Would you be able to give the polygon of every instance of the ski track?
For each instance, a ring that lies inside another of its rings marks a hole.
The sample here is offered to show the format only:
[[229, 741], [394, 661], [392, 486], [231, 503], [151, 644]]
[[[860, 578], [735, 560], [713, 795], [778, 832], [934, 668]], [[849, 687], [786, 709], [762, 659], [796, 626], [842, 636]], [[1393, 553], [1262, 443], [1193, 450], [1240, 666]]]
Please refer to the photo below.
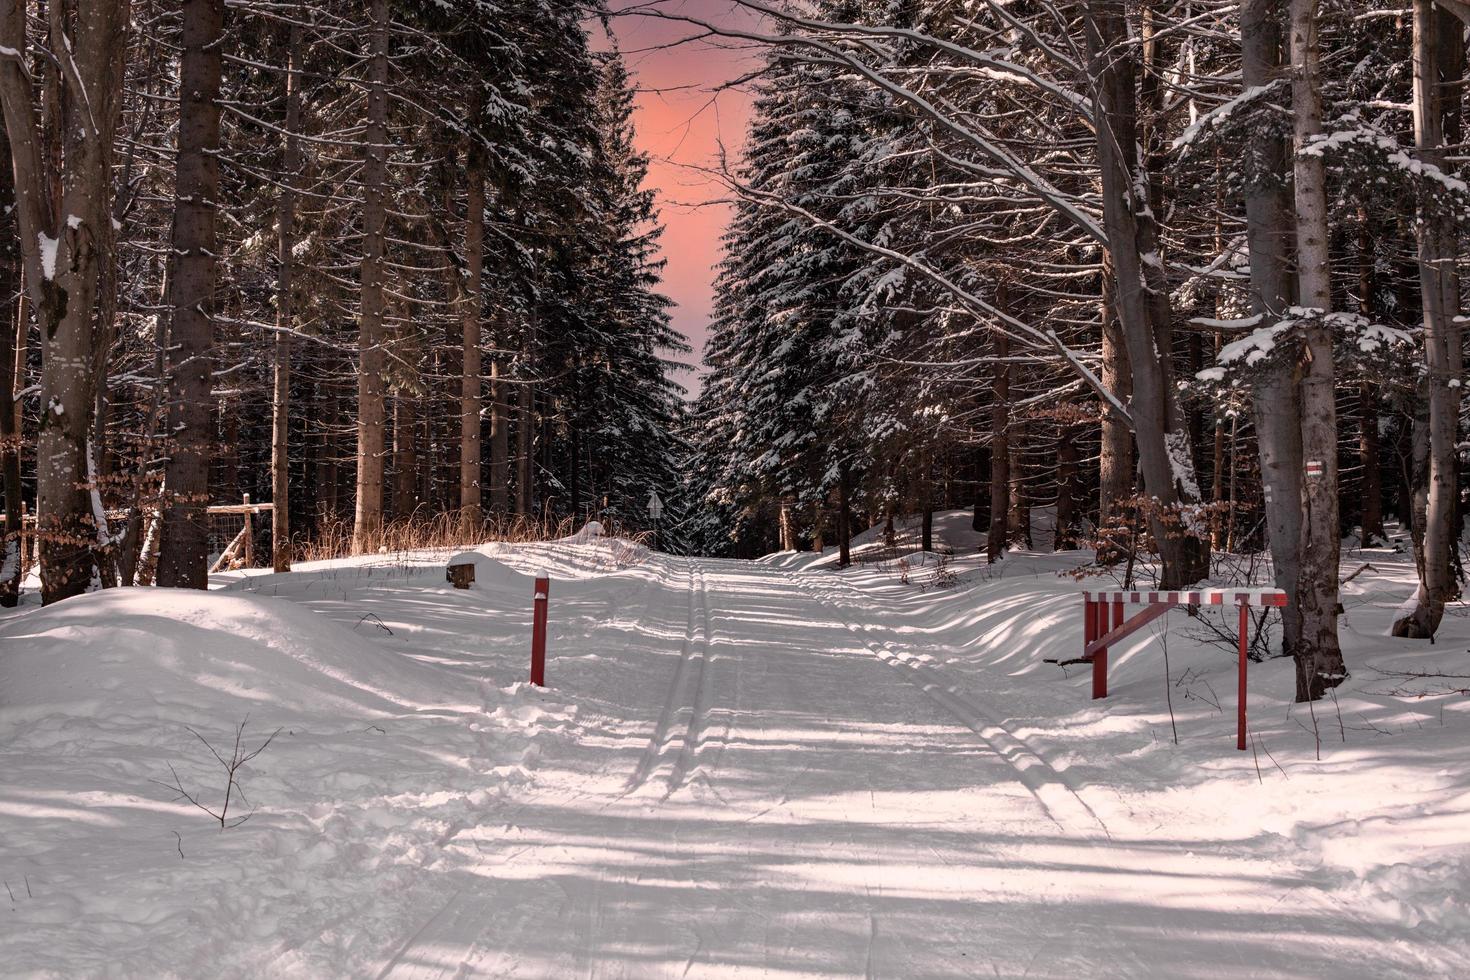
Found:
[[[445, 834], [479, 849], [410, 936], [386, 950], [377, 977], [626, 977], [732, 975], [848, 976], [1071, 975], [1170, 976], [1152, 951], [1201, 943], [1196, 927], [1178, 924], [1164, 905], [1143, 906], [1129, 930], [1099, 929], [1095, 903], [1113, 874], [1134, 881], [1159, 854], [1139, 826], [1109, 828], [1073, 773], [1047, 759], [1047, 750], [1010, 730], [977, 694], [861, 611], [875, 601], [833, 573], [667, 558], [670, 574], [653, 576], [643, 594], [642, 621], [611, 668], [607, 718], [621, 767], [603, 749], [555, 784], [517, 797], [511, 843], [487, 827], [453, 826]], [[1255, 873], [1285, 886], [1280, 907], [1333, 923], [1329, 935], [1401, 951], [1373, 959], [1381, 976], [1406, 976], [1404, 933], [1376, 926], [1307, 878], [1308, 869], [1257, 869], [1251, 856], [1224, 856], [1198, 871], [1167, 871], [1199, 896]], [[861, 728], [867, 723], [956, 733], [920, 736], [920, 757], [962, 778], [930, 789], [973, 794], [977, 812], [928, 817], [908, 814], [892, 769], [917, 748], [890, 740], [867, 744]], [[1007, 868], [1031, 880], [1014, 900], [986, 883]], [[1074, 934], [1050, 936], [1038, 931], [1043, 922], [1068, 924], [1071, 901], [1084, 918]], [[915, 876], [921, 851], [950, 876], [943, 886]], [[1028, 834], [1025, 813], [1038, 810], [1056, 831]], [[1228, 938], [1202, 941], [1223, 957], [1240, 956]], [[1256, 975], [1303, 976], [1275, 961]], [[1051, 868], [1075, 882], [1053, 885], [1045, 881]], [[1426, 976], [1444, 962], [1420, 956]], [[603, 781], [585, 788], [566, 776]], [[942, 914], [932, 923], [925, 902]], [[971, 757], [995, 761], [975, 769]]]
[[995, 720], [993, 715], [957, 685], [950, 683], [939, 668], [921, 663], [905, 652], [895, 652], [891, 642], [872, 639], [870, 626], [859, 627], [851, 621], [848, 605], [833, 591], [826, 590], [814, 582], [812, 573], [798, 572], [792, 578], [826, 608], [879, 659], [905, 673], [905, 679], [975, 734], [1016, 773], [1017, 778], [1033, 796], [1050, 821], [1062, 832], [1075, 835], [1112, 837], [1107, 825], [1083, 797], [1074, 779], [1050, 764], [1036, 748]]

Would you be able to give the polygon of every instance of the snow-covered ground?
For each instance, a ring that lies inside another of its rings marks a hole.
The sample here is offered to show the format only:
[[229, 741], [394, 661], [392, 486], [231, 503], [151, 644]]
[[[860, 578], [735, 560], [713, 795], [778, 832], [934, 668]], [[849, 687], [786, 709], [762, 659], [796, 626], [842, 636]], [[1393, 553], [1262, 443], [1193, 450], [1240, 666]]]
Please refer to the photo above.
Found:
[[[1408, 677], [1417, 671], [1469, 675], [1470, 610], [1454, 608], [1436, 647], [1383, 635], [1414, 574], [1405, 556], [1382, 550], [1348, 556], [1349, 567], [1373, 563], [1346, 587], [1343, 637], [1353, 678], [1313, 714], [1292, 704], [1289, 662], [1252, 666], [1252, 753], [1234, 750], [1233, 653], [1178, 611], [1114, 652], [1111, 698], [1090, 702], [1087, 669], [1044, 663], [1080, 650], [1082, 584], [1063, 574], [1087, 555], [1015, 554], [988, 568], [956, 537], [955, 582], [934, 588], [933, 561], [912, 563], [907, 585], [891, 563], [834, 571], [833, 556], [783, 554], [748, 563], [674, 558], [604, 541], [482, 548], [473, 590], [448, 587], [440, 554], [311, 565], [289, 575], [220, 575], [211, 594], [121, 589], [0, 617], [0, 973], [66, 976], [946, 976], [1353, 977], [1464, 976], [1470, 968], [1470, 723], [1469, 679]], [[225, 831], [169, 788], [174, 780], [217, 810], [225, 773], [196, 732], [228, 757], [241, 721], [247, 751], [281, 731], [249, 766]], [[549, 689], [525, 684], [533, 573], [552, 575]], [[950, 514], [941, 530], [967, 534], [967, 515]]]

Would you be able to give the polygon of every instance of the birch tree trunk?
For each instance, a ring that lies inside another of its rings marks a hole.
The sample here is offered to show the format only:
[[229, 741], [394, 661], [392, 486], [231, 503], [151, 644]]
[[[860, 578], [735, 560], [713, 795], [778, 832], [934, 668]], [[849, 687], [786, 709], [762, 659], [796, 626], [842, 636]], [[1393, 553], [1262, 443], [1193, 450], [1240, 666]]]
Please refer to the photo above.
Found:
[[1306, 464], [1313, 472], [1301, 481], [1300, 575], [1295, 596], [1302, 615], [1300, 646], [1295, 650], [1298, 701], [1315, 700], [1344, 679], [1345, 669], [1337, 633], [1340, 546], [1338, 512], [1337, 427], [1331, 328], [1324, 318], [1331, 312], [1330, 256], [1324, 161], [1312, 145], [1322, 132], [1320, 49], [1317, 30], [1317, 0], [1290, 0], [1290, 34], [1294, 144], [1295, 209], [1299, 306], [1312, 311], [1302, 325], [1303, 344], [1300, 374], [1301, 446]]
[[383, 341], [385, 304], [384, 273], [386, 215], [387, 99], [389, 31], [388, 0], [371, 0], [369, 9], [372, 35], [363, 175], [363, 251], [360, 268], [361, 281], [359, 337], [356, 490], [353, 551], [364, 552], [383, 524], [385, 424], [386, 420]]

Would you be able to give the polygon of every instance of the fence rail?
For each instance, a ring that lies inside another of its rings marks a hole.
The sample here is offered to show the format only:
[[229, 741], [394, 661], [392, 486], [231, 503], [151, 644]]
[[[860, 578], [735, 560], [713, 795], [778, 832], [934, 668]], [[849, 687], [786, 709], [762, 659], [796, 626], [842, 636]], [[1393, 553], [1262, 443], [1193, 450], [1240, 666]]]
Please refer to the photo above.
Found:
[[[247, 493], [241, 504], [211, 505], [205, 508], [208, 517], [239, 516], [243, 517], [243, 526], [224, 548], [210, 568], [211, 572], [231, 567], [254, 567], [253, 517], [263, 513], [271, 513], [274, 508], [271, 502], [253, 503]], [[36, 538], [37, 515], [29, 513], [27, 504], [22, 502], [19, 540], [22, 575], [27, 575], [38, 560], [38, 550]], [[105, 515], [109, 521], [126, 520], [131, 512], [123, 509], [105, 510]], [[0, 532], [9, 535], [7, 516], [0, 513]], [[159, 540], [159, 535], [149, 535], [150, 552], [156, 552]], [[155, 556], [151, 554], [139, 558], [151, 560]]]

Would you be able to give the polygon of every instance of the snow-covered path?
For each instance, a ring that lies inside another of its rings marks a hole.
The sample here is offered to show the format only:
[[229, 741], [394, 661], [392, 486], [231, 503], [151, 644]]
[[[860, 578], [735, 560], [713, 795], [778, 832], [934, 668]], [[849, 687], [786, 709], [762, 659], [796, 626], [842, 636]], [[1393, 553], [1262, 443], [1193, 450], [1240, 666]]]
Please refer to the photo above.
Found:
[[446, 903], [429, 910], [384, 965], [383, 976], [1012, 976], [1423, 976], [1447, 966], [1404, 936], [1338, 905], [1290, 862], [1264, 863], [1258, 849], [1217, 841], [1154, 840], [1116, 804], [997, 720], [1022, 691], [978, 690], [905, 643], [902, 619], [874, 613], [882, 603], [828, 574], [785, 569], [775, 564], [671, 559], [622, 602], [619, 614], [576, 644], [600, 653], [575, 665], [575, 687], [598, 694], [598, 718], [582, 717], [590, 736], [562, 742], [538, 760], [538, 788], [499, 821], [462, 830], [445, 843], [462, 861]]
[[[122, 588], [0, 617], [0, 884], [1, 975], [160, 977], [1057, 977], [1456, 977], [1470, 975], [1470, 699], [1409, 678], [1428, 669], [1452, 677], [1470, 637], [1470, 615], [1447, 617], [1439, 654], [1382, 638], [1413, 565], [1389, 552], [1352, 584], [1344, 630], [1355, 675], [1314, 717], [1289, 702], [1291, 663], [1272, 659], [1251, 668], [1253, 753], [1233, 750], [1232, 653], [1182, 615], [1118, 647], [1108, 702], [1089, 702], [1086, 672], [1044, 662], [1076, 654], [1079, 612], [1071, 570], [1086, 554], [1013, 554], [994, 567], [961, 557], [938, 589], [932, 565], [915, 567], [910, 584], [877, 565], [836, 572], [829, 556], [780, 554], [753, 563], [675, 558], [607, 540], [480, 548], [473, 590], [445, 585], [442, 553], [373, 556], [303, 567], [292, 573], [218, 575], [212, 593]], [[174, 779], [217, 804], [220, 772], [194, 733], [220, 744], [242, 723], [249, 746], [281, 730], [245, 776], [247, 823], [225, 831], [170, 790]], [[549, 687], [525, 684], [532, 572], [552, 575]]]

